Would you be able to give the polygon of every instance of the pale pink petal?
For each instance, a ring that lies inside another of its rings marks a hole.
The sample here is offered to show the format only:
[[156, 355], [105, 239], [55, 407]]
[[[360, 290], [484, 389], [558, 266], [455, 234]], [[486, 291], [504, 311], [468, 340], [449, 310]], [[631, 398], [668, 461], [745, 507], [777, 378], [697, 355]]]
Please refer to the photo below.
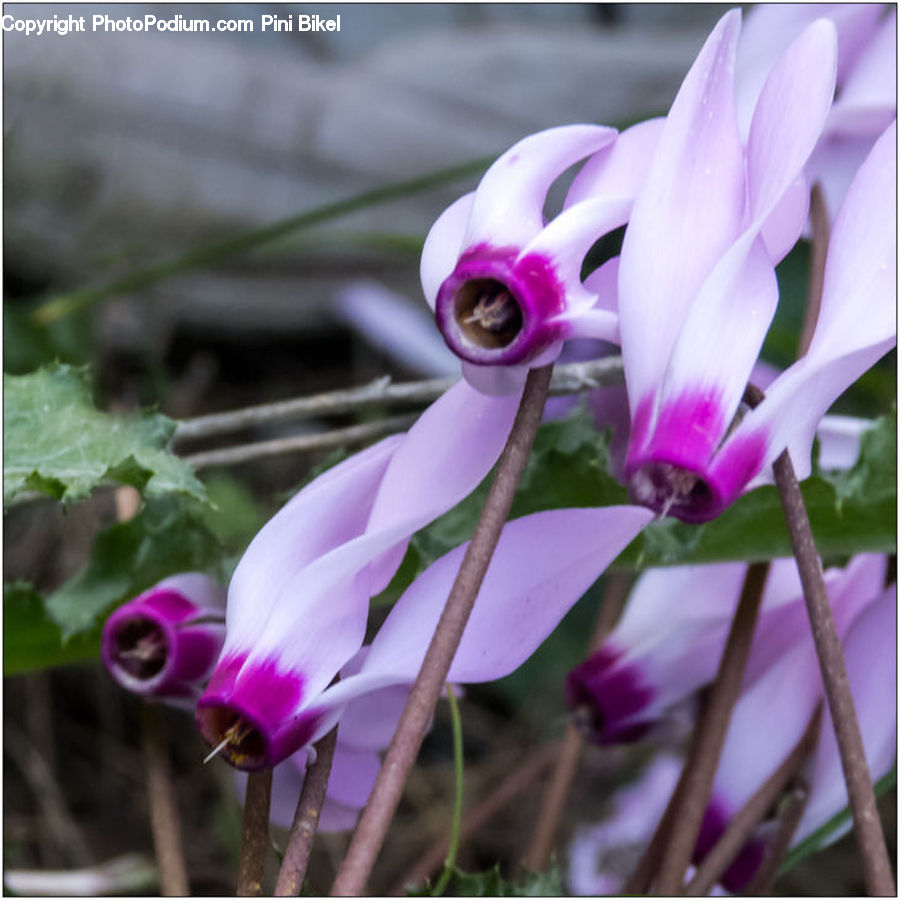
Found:
[[745, 417], [717, 456], [710, 476], [721, 484], [740, 480], [748, 470], [754, 475], [771, 462], [787, 445], [801, 478], [810, 470], [810, 449], [818, 422], [837, 397], [854, 381], [896, 343], [895, 318], [896, 286], [896, 167], [894, 155], [895, 126], [891, 127], [878, 141], [852, 184], [833, 231], [826, 266], [822, 305], [816, 330], [807, 354], [772, 383], [763, 402]]
[[778, 290], [774, 270], [761, 240], [748, 233], [730, 248], [702, 286], [686, 316], [680, 333], [671, 351], [671, 360], [658, 394], [658, 418], [643, 448], [633, 447], [629, 457], [628, 470], [637, 473], [640, 466], [663, 463], [700, 473], [709, 462], [725, 434], [737, 410], [777, 304]]
[[829, 125], [839, 131], [849, 129], [859, 133], [863, 128], [870, 133], [880, 133], [896, 114], [896, 84], [897, 80], [896, 63], [896, 8], [891, 8], [875, 34], [871, 38], [842, 86], [834, 112]]
[[604, 263], [588, 276], [584, 282], [585, 288], [597, 297], [593, 308], [616, 313], [618, 308], [618, 283], [620, 260], [620, 256], [615, 256]]
[[733, 90], [733, 72], [735, 45], [740, 25], [740, 12], [731, 10], [717, 24], [684, 81], [667, 118], [644, 186], [638, 195], [624, 240], [620, 266], [619, 293], [620, 328], [629, 397], [634, 409], [652, 393], [666, 367], [673, 342], [697, 291], [725, 250], [739, 235], [744, 205], [744, 160], [735, 118]]
[[399, 435], [388, 438], [335, 466], [301, 490], [257, 533], [238, 564], [229, 587], [228, 596], [226, 653], [249, 649], [264, 627], [270, 610], [274, 607], [285, 584], [308, 564], [323, 554], [362, 533], [382, 477], [392, 456], [401, 444], [404, 436]]
[[574, 179], [566, 197], [565, 208], [587, 199], [595, 197], [620, 195], [633, 198], [641, 187], [657, 147], [665, 119], [658, 117], [638, 123], [622, 132], [614, 142], [594, 154], [585, 164]]
[[[531, 655], [596, 578], [652, 518], [651, 512], [637, 506], [551, 510], [516, 519], [505, 526], [448, 676], [449, 681], [461, 683], [494, 680], [514, 670]], [[359, 675], [351, 676], [328, 690], [315, 705], [318, 712], [339, 708], [353, 698], [387, 685], [411, 683], [415, 678], [468, 544], [464, 544], [444, 556], [422, 573], [398, 601], [374, 639]]]
[[477, 188], [464, 242], [467, 247], [484, 243], [498, 247], [522, 247], [544, 227], [543, 210], [547, 193], [551, 185], [566, 169], [615, 140], [617, 133], [614, 129], [593, 125], [570, 125], [545, 130], [526, 137], [501, 156], [488, 170]]
[[[487, 475], [497, 460], [507, 440], [519, 403], [518, 394], [501, 397], [486, 396], [462, 380], [430, 406], [409, 430], [384, 474], [366, 526], [368, 535], [405, 523], [406, 537], [451, 508], [470, 493]], [[406, 546], [405, 541], [369, 568], [371, 594], [379, 593], [388, 583], [401, 562]]]
[[820, 136], [833, 97], [837, 59], [837, 32], [832, 22], [821, 18], [805, 29], [780, 58], [766, 80], [754, 112], [747, 144], [747, 170], [749, 201], [749, 222], [759, 222], [765, 219], [800, 173]]
[[378, 754], [373, 751], [359, 750], [347, 747], [339, 739], [334, 756], [327, 791], [328, 798], [344, 806], [360, 809], [365, 806], [381, 765]]
[[785, 192], [762, 226], [761, 233], [771, 260], [775, 264], [779, 263], [795, 245], [802, 233], [808, 217], [810, 198], [810, 186], [805, 174], [800, 174]]
[[470, 192], [457, 200], [443, 212], [430, 229], [425, 241], [420, 262], [420, 277], [424, 294], [429, 305], [433, 310], [439, 288], [444, 280], [453, 272], [460, 252], [464, 249], [463, 244], [465, 232], [472, 210], [475, 194]]
[[[886, 774], [896, 762], [897, 712], [896, 687], [896, 586], [892, 585], [878, 600], [867, 607], [854, 624], [844, 643], [844, 652], [850, 686], [854, 699], [871, 777], [876, 780]], [[822, 725], [822, 733], [812, 764], [810, 776], [811, 794], [795, 838], [795, 843], [802, 840], [848, 804], [847, 794], [830, 714], [826, 712]]]

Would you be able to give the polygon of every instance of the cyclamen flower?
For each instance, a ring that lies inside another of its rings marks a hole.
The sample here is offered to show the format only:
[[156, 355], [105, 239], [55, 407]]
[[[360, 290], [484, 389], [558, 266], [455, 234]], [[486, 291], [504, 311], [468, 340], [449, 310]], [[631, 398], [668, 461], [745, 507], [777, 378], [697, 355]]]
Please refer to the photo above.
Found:
[[[448, 347], [462, 359], [464, 376], [486, 393], [505, 394], [521, 388], [526, 370], [555, 361], [566, 338], [581, 336], [617, 340], [617, 317], [601, 294], [606, 280], [598, 273], [594, 283], [581, 283], [581, 268], [588, 250], [598, 239], [627, 222], [636, 191], [653, 153], [662, 123], [657, 119], [635, 126], [618, 137], [615, 129], [590, 125], [574, 125], [549, 129], [523, 139], [499, 158], [486, 172], [476, 191], [461, 197], [439, 217], [426, 239], [421, 261], [422, 288]], [[548, 223], [544, 219], [544, 206], [550, 185], [568, 168], [594, 153], [571, 187], [562, 211]]]
[[187, 573], [170, 577], [116, 609], [106, 621], [103, 631], [101, 653], [104, 664], [111, 675], [123, 688], [146, 698], [192, 708], [213, 668], [225, 638], [225, 588], [201, 573]]
[[[619, 623], [600, 649], [568, 674], [565, 687], [567, 702], [584, 732], [598, 744], [625, 743], [652, 736], [676, 717], [680, 703], [693, 699], [698, 689], [714, 680], [747, 570], [746, 563], [727, 563], [648, 570], [638, 579]], [[772, 560], [763, 595], [760, 616], [745, 675], [745, 684], [751, 683], [809, 628], [796, 563], [790, 558]], [[877, 588], [884, 569], [884, 557], [859, 556], [845, 569], [828, 569], [825, 574], [827, 588], [853, 615], [860, 597], [867, 603]]]
[[[511, 521], [505, 526], [446, 680], [456, 685], [502, 678], [523, 663], [553, 630], [564, 615], [609, 564], [652, 518], [651, 513], [639, 506], [549, 510]], [[306, 740], [312, 744], [339, 722], [339, 741], [352, 740], [344, 729], [344, 718], [357, 703], [377, 692], [401, 686], [406, 691], [414, 681], [468, 545], [464, 544], [444, 555], [419, 576], [396, 603], [368, 649], [358, 673], [342, 679], [309, 700], [304, 717], [311, 723]]]
[[[727, 826], [728, 822], [789, 754], [803, 734], [817, 706], [825, 699], [813, 641], [805, 622], [800, 616], [794, 625], [781, 628], [795, 637], [748, 686], [735, 707], [695, 852], [695, 861], [701, 860]], [[884, 590], [885, 557], [856, 557], [835, 585], [829, 585], [829, 596], [844, 649], [845, 660], [872, 777], [878, 779], [890, 769], [896, 756], [896, 584]], [[830, 716], [825, 714], [818, 743], [806, 773], [811, 791], [808, 805], [795, 838], [797, 843], [847, 805], [847, 796]], [[750, 882], [763, 857], [765, 846], [761, 831], [748, 842], [721, 881], [729, 890], [740, 891]]]
[[832, 401], [895, 342], [893, 322], [895, 251], [893, 130], [881, 138], [854, 181], [832, 235], [820, 318], [809, 353], [774, 382], [765, 401], [734, 425], [746, 385], [775, 309], [778, 292], [773, 266], [795, 242], [803, 222], [790, 192], [818, 138], [830, 106], [835, 66], [835, 29], [829, 21], [817, 20], [794, 41], [768, 76], [755, 109], [745, 148], [737, 129], [732, 71], [741, 14], [734, 10], [718, 23], [684, 82], [668, 116], [644, 186], [635, 201], [620, 259], [618, 303], [622, 350], [632, 422], [625, 472], [634, 499], [689, 522], [716, 517], [787, 445], [802, 475], [809, 472], [809, 452], [816, 425]]
[[325, 472], [294, 497], [254, 538], [238, 565], [228, 590], [227, 635], [221, 657], [197, 709], [197, 724], [205, 739], [237, 767], [250, 769], [273, 765], [308, 743], [318, 721], [307, 707], [363, 645], [370, 597], [384, 589], [400, 565], [411, 535], [469, 494], [489, 472], [504, 446], [518, 406], [518, 397], [486, 398], [461, 381], [428, 408], [406, 434], [388, 438]]

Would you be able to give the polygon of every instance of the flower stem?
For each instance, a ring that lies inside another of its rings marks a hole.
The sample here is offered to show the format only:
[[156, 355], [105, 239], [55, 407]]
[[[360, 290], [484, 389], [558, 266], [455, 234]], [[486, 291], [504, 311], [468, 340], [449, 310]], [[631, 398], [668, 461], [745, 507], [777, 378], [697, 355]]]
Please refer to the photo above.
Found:
[[809, 796], [809, 786], [802, 778], [798, 778], [793, 788], [787, 797], [779, 822], [777, 831], [766, 850], [766, 854], [760, 866], [746, 890], [747, 895], [756, 896], [765, 896], [770, 895], [781, 865], [789, 849], [806, 807]]
[[815, 331], [820, 309], [824, 282], [824, 274], [830, 236], [830, 225], [823, 192], [818, 182], [812, 189], [810, 199], [810, 220], [812, 233], [810, 269], [810, 275], [805, 306], [804, 319], [798, 344], [797, 357], [802, 357], [806, 353]]
[[265, 862], [269, 844], [269, 811], [273, 771], [269, 768], [250, 773], [248, 777], [244, 805], [240, 854], [236, 894], [240, 896], [258, 896], [262, 894], [262, 881], [265, 869]]
[[400, 799], [407, 776], [414, 763], [470, 614], [506, 520], [541, 418], [548, 391], [552, 366], [530, 371], [515, 420], [474, 534], [465, 555], [367, 804], [332, 888], [332, 895], [358, 895], [363, 891]]
[[462, 726], [457, 699], [451, 686], [447, 685], [447, 694], [451, 717], [453, 741], [455, 786], [454, 805], [450, 836], [443, 872], [432, 890], [431, 895], [435, 897], [441, 896], [449, 883], [456, 861], [459, 846], [464, 790], [464, 768]]
[[840, 755], [857, 839], [862, 856], [865, 881], [869, 895], [881, 896], [895, 894], [892, 873], [873, 788], [839, 639], [826, 590], [821, 566], [804, 503], [789, 454], [785, 450], [772, 465], [795, 555]]
[[[553, 842], [576, 771], [584, 741], [576, 727], [570, 722], [567, 726], [552, 777], [544, 792], [535, 830], [525, 858], [525, 867], [534, 872], [543, 871], [548, 863]], [[592, 653], [598, 649], [614, 626], [624, 607], [627, 598], [630, 577], [622, 573], [614, 573], [609, 575], [588, 652]]]
[[814, 748], [818, 737], [821, 715], [821, 704], [812, 717], [803, 735], [787, 756], [733, 817], [722, 835], [705, 857], [683, 893], [688, 896], [705, 896], [720, 879], [746, 843], [754, 830], [799, 770]]
[[168, 744], [161, 707], [146, 702], [142, 706], [142, 737], [151, 825], [162, 896], [183, 896], [188, 894], [189, 886], [182, 844], [180, 821], [172, 781], [168, 752]]
[[324, 803], [337, 740], [337, 726], [315, 744], [316, 760], [306, 771], [289, 838], [274, 892], [274, 896], [299, 896], [304, 879], [322, 807]]
[[687, 762], [677, 811], [672, 822], [669, 839], [661, 860], [655, 892], [662, 895], [673, 895], [682, 889], [684, 873], [691, 859], [706, 808], [734, 705], [739, 695], [769, 568], [769, 563], [753, 563], [748, 568], [738, 605], [705, 713], [698, 726], [695, 748]]

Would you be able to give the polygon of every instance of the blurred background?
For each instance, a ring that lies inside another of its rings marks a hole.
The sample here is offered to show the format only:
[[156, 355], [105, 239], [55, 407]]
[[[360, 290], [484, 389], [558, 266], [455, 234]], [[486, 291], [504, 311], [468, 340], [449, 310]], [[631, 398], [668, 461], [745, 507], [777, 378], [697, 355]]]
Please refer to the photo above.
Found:
[[[720, 4], [321, 4], [4, 5], [4, 13], [19, 18], [88, 17], [87, 34], [4, 35], [4, 366], [19, 374], [55, 359], [92, 366], [96, 400], [106, 410], [152, 405], [176, 419], [368, 382], [381, 374], [405, 380], [449, 371], [437, 340], [420, 354], [398, 351], [389, 326], [339, 298], [359, 279], [391, 289], [411, 322], [428, 323], [418, 281], [418, 254], [427, 229], [447, 204], [475, 184], [488, 161], [520, 138], [540, 128], [583, 121], [620, 126], [665, 111], [712, 24], [727, 7]], [[49, 870], [96, 865], [132, 851], [151, 859], [135, 703], [111, 683], [98, 663], [8, 677], [5, 683], [4, 868]], [[577, 607], [541, 653], [509, 680], [470, 693], [463, 705], [469, 799], [474, 798], [565, 726], [560, 678], [580, 655], [595, 612], [587, 601]], [[203, 748], [189, 717], [172, 712], [169, 718], [193, 889], [209, 895], [233, 891], [239, 816], [228, 767], [218, 761], [200, 770]], [[112, 497], [102, 492], [65, 512], [50, 500], [14, 507], [5, 518], [5, 575], [51, 592], [84, 565], [97, 532], [117, 517]], [[449, 727], [441, 709], [371, 887], [386, 891], [447, 827], [453, 787]], [[205, 472], [236, 551], [324, 456], [302, 452]], [[541, 797], [537, 784], [467, 847], [463, 868], [513, 867], [523, 852], [522, 822], [529, 822]], [[566, 824], [596, 820], [627, 759], [599, 751], [585, 754]], [[91, 32], [93, 14], [249, 20], [254, 33]], [[262, 15], [341, 15], [341, 33], [261, 32]], [[796, 876], [810, 894], [853, 891], [855, 870], [838, 862]], [[326, 891], [346, 838], [337, 835], [322, 842], [310, 873], [315, 891]], [[327, 212], [264, 241], [257, 230], [324, 207]], [[338, 216], [330, 205], [399, 183], [398, 188]], [[84, 288], [62, 317], [37, 321], [34, 311]], [[254, 234], [253, 248], [216, 243]], [[240, 439], [259, 440], [271, 435], [261, 426]], [[203, 266], [184, 262], [199, 249]], [[325, 427], [312, 421], [292, 431]]]

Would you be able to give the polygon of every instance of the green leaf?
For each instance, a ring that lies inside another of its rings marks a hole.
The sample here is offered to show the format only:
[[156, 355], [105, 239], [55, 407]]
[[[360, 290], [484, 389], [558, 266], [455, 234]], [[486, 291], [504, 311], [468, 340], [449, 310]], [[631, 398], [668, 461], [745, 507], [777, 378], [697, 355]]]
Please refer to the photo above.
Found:
[[220, 577], [223, 551], [220, 543], [209, 529], [196, 505], [171, 497], [148, 502], [137, 516], [127, 522], [115, 524], [101, 532], [96, 539], [90, 560], [82, 570], [46, 600], [47, 614], [60, 627], [64, 641], [91, 630], [108, 610], [147, 589], [163, 578], [180, 572], [201, 571]]
[[[453, 867], [453, 874], [446, 891], [449, 896], [498, 897], [533, 896], [561, 896], [563, 892], [560, 873], [556, 866], [543, 873], [526, 872], [521, 879], [515, 882], [507, 881], [500, 873], [499, 865], [495, 865], [492, 869], [478, 873], [466, 873], [457, 867]], [[408, 896], [429, 896], [429, 889], [409, 891]]]
[[[841, 836], [852, 824], [852, 816], [849, 805], [832, 817], [801, 842], [791, 849], [781, 866], [778, 872], [779, 877], [785, 874], [804, 858], [823, 849]], [[877, 781], [874, 786], [875, 797], [881, 797], [897, 785], [897, 770], [895, 765], [893, 769]]]
[[4, 584], [4, 609], [3, 622], [4, 648], [3, 669], [7, 676], [42, 668], [93, 659], [99, 657], [100, 643], [100, 628], [89, 630], [64, 645], [60, 626], [48, 618], [41, 596], [29, 585], [22, 581], [11, 584]]
[[83, 498], [102, 481], [109, 479], [136, 487], [149, 497], [178, 492], [203, 500], [206, 493], [190, 467], [167, 450], [174, 431], [174, 423], [163, 415], [150, 413], [124, 416], [114, 416], [97, 410], [91, 401], [86, 370], [55, 363], [25, 376], [4, 375], [4, 504], [26, 490], [37, 490], [67, 502]]

